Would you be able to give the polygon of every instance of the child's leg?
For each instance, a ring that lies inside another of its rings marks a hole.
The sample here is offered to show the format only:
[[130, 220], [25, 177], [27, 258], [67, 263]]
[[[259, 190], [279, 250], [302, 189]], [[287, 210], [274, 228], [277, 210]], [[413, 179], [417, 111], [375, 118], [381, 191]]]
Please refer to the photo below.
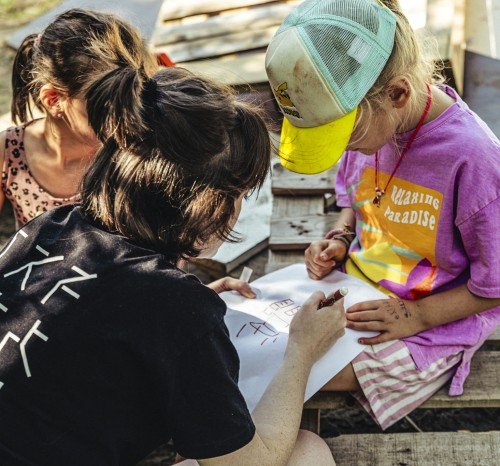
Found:
[[354, 371], [352, 364], [349, 364], [343, 369], [335, 376], [321, 388], [321, 391], [357, 391], [361, 390], [359, 383]]
[[417, 368], [409, 351], [404, 342], [396, 340], [390, 342], [367, 346], [365, 350], [354, 359], [351, 364], [325, 385], [325, 389], [337, 391], [352, 391], [355, 397], [363, 407], [384, 430], [414, 410], [430, 397], [452, 378], [457, 366], [461, 361], [462, 353], [453, 354], [438, 360], [422, 371]]

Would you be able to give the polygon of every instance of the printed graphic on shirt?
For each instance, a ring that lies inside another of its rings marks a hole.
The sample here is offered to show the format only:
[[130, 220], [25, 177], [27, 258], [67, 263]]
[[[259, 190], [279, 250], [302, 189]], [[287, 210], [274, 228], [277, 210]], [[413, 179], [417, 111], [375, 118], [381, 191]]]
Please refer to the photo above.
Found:
[[[67, 285], [77, 282], [96, 279], [98, 274], [90, 274], [75, 265], [66, 264], [64, 255], [52, 255], [37, 243], [32, 250], [26, 251], [22, 244], [29, 236], [25, 230], [19, 230], [11, 240], [0, 253], [0, 277], [5, 278], [11, 277], [16, 279], [18, 290], [16, 294], [25, 294], [27, 300], [33, 303], [39, 302], [40, 308], [45, 306], [53, 295], [60, 290], [75, 299], [79, 299], [80, 295]], [[30, 378], [32, 374], [28, 356], [27, 346], [30, 339], [38, 338], [45, 342], [49, 341], [49, 337], [41, 327], [43, 327], [42, 320], [33, 318], [28, 312], [19, 319], [7, 320], [7, 317], [11, 314], [10, 307], [3, 303], [2, 292], [0, 288], [0, 310], [7, 314], [0, 323], [0, 390], [5, 386], [4, 373], [17, 364], [22, 363], [26, 377]], [[33, 277], [37, 269], [53, 265], [57, 263], [57, 273], [52, 269], [50, 275], [54, 277], [54, 283], [50, 283], [47, 289], [37, 288], [41, 295], [35, 295], [30, 292], [32, 285], [38, 285]], [[19, 257], [19, 252], [25, 257], [17, 264], [15, 269], [3, 265], [15, 257]], [[49, 309], [53, 313], [55, 309]]]
[[[394, 176], [381, 202], [380, 208], [373, 204], [375, 172], [372, 167], [366, 167], [358, 184], [349, 188], [356, 191], [354, 196], [355, 202], [353, 207], [357, 214], [357, 223], [360, 230], [359, 238], [360, 250], [351, 253], [347, 268], [348, 273], [366, 278], [399, 295], [408, 299], [414, 299], [431, 294], [436, 276], [436, 242], [439, 220], [444, 195], [437, 191]], [[389, 174], [379, 173], [380, 185], [384, 188], [389, 178]]]

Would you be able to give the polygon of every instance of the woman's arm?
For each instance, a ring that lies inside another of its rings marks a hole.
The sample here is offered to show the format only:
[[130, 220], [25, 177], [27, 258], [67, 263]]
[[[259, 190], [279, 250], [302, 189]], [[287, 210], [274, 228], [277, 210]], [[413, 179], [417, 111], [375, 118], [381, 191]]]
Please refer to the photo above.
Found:
[[220, 457], [197, 461], [203, 466], [229, 465], [234, 466], [286, 465], [292, 453], [299, 429], [303, 405], [305, 389], [312, 365], [344, 332], [345, 318], [341, 301], [333, 306], [317, 310], [320, 300], [324, 298], [324, 293], [315, 293], [302, 307], [293, 320], [290, 329], [290, 336], [284, 360], [278, 372], [266, 391], [252, 416], [256, 427], [256, 433], [250, 443], [235, 452]]
[[[4, 163], [5, 141], [6, 143], [6, 131], [2, 131], [0, 134], [0, 173], [2, 172]], [[3, 205], [5, 201], [5, 196], [2, 188], [0, 186], [0, 212], [2, 211]]]
[[355, 305], [347, 310], [347, 327], [356, 330], [369, 330], [381, 332], [377, 337], [362, 339], [361, 344], [374, 344], [411, 336], [431, 328], [461, 319], [500, 305], [500, 298], [485, 298], [475, 295], [468, 290], [467, 285], [464, 284], [453, 289], [439, 293], [414, 301], [407, 301], [398, 298], [363, 302]]

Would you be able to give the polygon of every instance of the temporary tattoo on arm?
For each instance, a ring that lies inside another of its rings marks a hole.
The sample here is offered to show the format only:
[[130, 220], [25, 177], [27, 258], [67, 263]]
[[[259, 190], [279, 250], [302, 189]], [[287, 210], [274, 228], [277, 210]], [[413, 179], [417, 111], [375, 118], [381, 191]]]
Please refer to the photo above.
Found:
[[396, 298], [397, 301], [400, 309], [402, 313], [405, 318], [410, 318], [411, 316], [411, 314], [404, 301], [398, 297], [399, 298]]
[[387, 312], [393, 317], [396, 319], [399, 319], [399, 315], [397, 311], [394, 307], [392, 302], [388, 301], [389, 302], [384, 302], [382, 309]]

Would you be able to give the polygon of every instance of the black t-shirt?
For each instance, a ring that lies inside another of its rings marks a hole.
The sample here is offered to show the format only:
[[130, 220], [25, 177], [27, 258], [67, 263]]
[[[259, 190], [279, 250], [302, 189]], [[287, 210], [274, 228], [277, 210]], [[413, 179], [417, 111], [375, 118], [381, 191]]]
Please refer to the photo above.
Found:
[[177, 269], [160, 254], [137, 246], [121, 236], [107, 232], [83, 218], [79, 207], [65, 206], [39, 217], [28, 224], [11, 239], [0, 253], [0, 462], [2, 466], [13, 465], [88, 466], [132, 465], [172, 437], [178, 452], [184, 456], [197, 459], [222, 455], [239, 449], [252, 439], [255, 429], [237, 384], [239, 360], [224, 323], [225, 305], [216, 293], [202, 285], [196, 278]]

